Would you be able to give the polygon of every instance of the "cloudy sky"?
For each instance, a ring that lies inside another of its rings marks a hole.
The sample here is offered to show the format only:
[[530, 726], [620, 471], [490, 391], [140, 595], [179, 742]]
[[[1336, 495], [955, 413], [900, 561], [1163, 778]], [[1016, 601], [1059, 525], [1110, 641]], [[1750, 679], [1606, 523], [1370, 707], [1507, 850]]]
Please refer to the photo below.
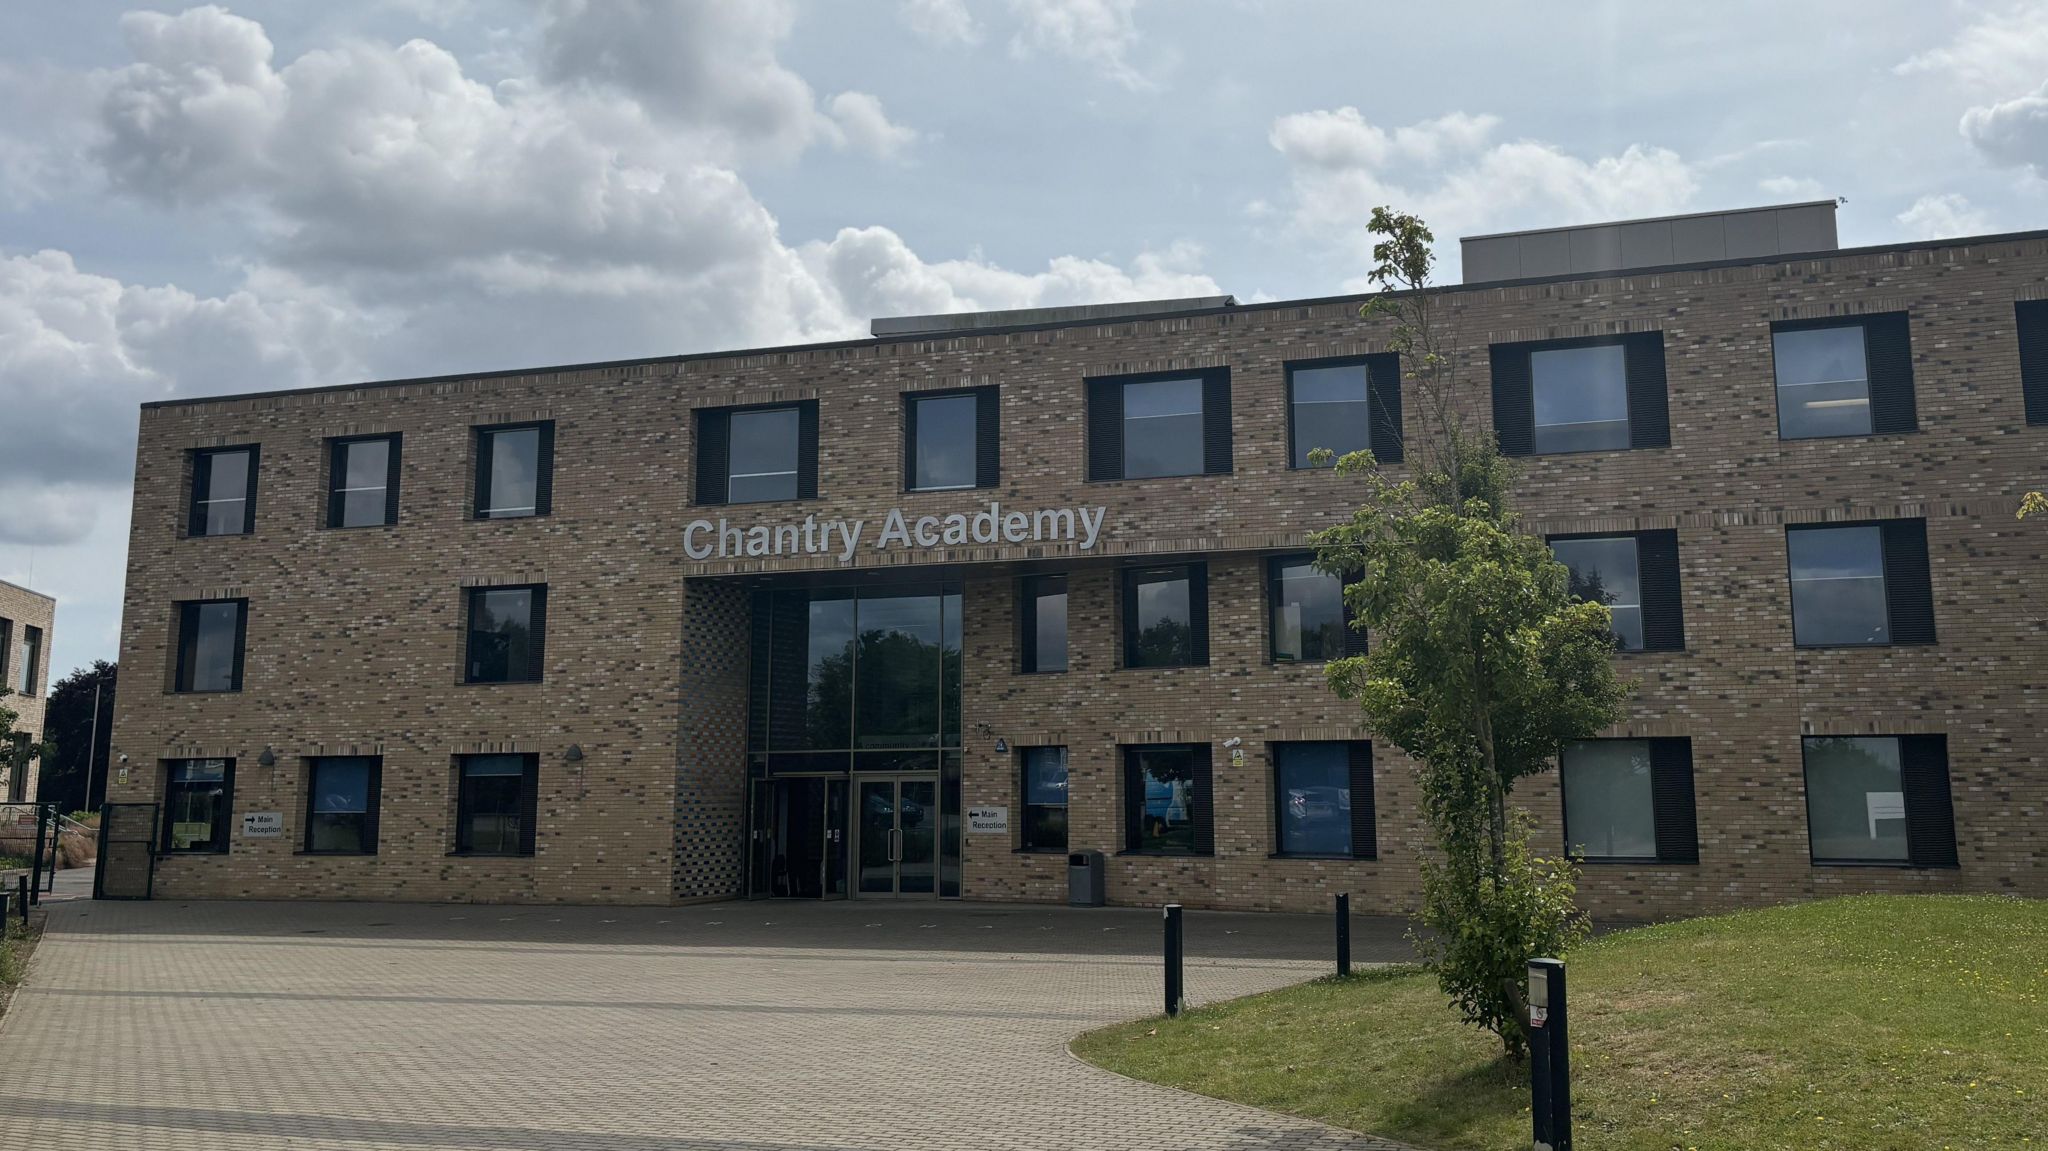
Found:
[[1361, 221], [1382, 201], [1426, 215], [1455, 279], [1457, 234], [1838, 196], [1844, 244], [2048, 227], [2048, 3], [1362, 4], [1352, 0], [746, 0], [371, 0], [349, 5], [134, 6], [80, 0], [6, 6], [0, 17], [0, 577], [57, 594], [56, 671], [115, 654], [137, 404], [151, 399], [857, 336], [874, 315], [1235, 292], [1242, 300], [1322, 295], [1358, 287], [1368, 248]]

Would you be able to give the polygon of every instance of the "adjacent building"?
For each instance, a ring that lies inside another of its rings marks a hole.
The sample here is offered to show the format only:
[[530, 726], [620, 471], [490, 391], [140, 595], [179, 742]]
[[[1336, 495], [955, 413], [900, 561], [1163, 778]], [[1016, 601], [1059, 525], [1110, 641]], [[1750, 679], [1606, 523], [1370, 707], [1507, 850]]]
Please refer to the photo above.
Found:
[[24, 803], [36, 800], [40, 758], [29, 755], [29, 749], [42, 743], [47, 695], [50, 682], [49, 654], [55, 611], [55, 599], [7, 581], [0, 581], [0, 684], [10, 693], [0, 697], [0, 706], [15, 712], [12, 746], [0, 746], [0, 803]]
[[[1346, 618], [1336, 581], [1308, 565], [1310, 533], [1345, 516], [1359, 489], [1308, 458], [1312, 448], [1369, 449], [1398, 473], [1420, 423], [1385, 321], [1360, 319], [1360, 297], [1245, 304], [1227, 298], [882, 321], [857, 341], [155, 403], [142, 409], [123, 633], [110, 800], [158, 804], [156, 891], [171, 896], [648, 903], [755, 897], [1064, 900], [1070, 855], [1101, 852], [1110, 903], [1319, 910], [1339, 890], [1374, 910], [1412, 907], [1425, 840], [1410, 763], [1323, 686], [1323, 662], [1371, 644]], [[1519, 459], [1525, 522], [1613, 612], [1620, 670], [1641, 684], [1624, 721], [1518, 790], [1546, 849], [1584, 855], [1583, 901], [1597, 913], [1662, 916], [1854, 891], [2048, 892], [2048, 531], [2013, 516], [2048, 459], [2048, 231], [1842, 250], [1824, 203], [1473, 239], [1440, 307], [1457, 340], [1465, 413]]]

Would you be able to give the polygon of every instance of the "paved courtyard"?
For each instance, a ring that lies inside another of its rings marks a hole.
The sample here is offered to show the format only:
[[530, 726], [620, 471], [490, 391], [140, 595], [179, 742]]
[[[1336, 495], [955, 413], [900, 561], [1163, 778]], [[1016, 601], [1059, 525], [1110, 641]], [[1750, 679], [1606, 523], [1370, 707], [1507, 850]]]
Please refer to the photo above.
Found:
[[[1064, 1048], [1076, 1032], [1159, 1010], [1158, 912], [947, 904], [752, 904], [630, 909], [361, 904], [105, 903], [56, 901], [30, 976], [0, 1026], [0, 1151], [36, 1148], [236, 1151], [261, 1148], [487, 1148], [520, 1151], [774, 1151], [799, 1148], [1365, 1149], [1389, 1146], [1310, 1124], [1126, 1080], [1079, 1063]], [[1189, 912], [1189, 994], [1200, 1003], [1282, 986], [1329, 970], [1329, 924], [1326, 918]], [[1403, 958], [1398, 923], [1359, 918], [1353, 944], [1359, 962]]]

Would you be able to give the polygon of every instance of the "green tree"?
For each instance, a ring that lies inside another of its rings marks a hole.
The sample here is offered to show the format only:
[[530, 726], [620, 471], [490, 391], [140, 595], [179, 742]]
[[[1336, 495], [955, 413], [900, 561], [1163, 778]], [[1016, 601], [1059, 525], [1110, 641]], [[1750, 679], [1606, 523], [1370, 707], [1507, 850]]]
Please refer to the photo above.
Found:
[[2048, 514], [2048, 495], [2036, 491], [2026, 493], [2022, 501], [2022, 505], [2018, 513], [2018, 518], [2023, 520], [2034, 514]]
[[1326, 675], [1336, 694], [1359, 703], [1375, 733], [1405, 750], [1417, 765], [1424, 814], [1439, 853], [1423, 865], [1419, 942], [1444, 991], [1468, 1021], [1498, 1034], [1509, 1057], [1519, 1058], [1527, 1048], [1526, 962], [1538, 954], [1561, 954], [1583, 938], [1588, 922], [1573, 904], [1577, 869], [1569, 859], [1538, 859], [1528, 847], [1528, 816], [1508, 803], [1515, 781], [1550, 768], [1565, 741], [1591, 737], [1620, 719], [1628, 686], [1613, 672], [1611, 618], [1605, 605], [1573, 597], [1568, 570], [1539, 539], [1521, 531], [1510, 501], [1515, 469], [1458, 401], [1456, 347], [1430, 284], [1433, 236], [1418, 218], [1379, 207], [1373, 214], [1375, 282], [1382, 290], [1361, 311], [1364, 318], [1383, 320], [1418, 404], [1420, 435], [1406, 443], [1409, 476], [1399, 480], [1382, 471], [1369, 451], [1336, 460], [1336, 472], [1363, 487], [1362, 499], [1349, 521], [1317, 534], [1318, 567], [1332, 573], [1363, 573], [1344, 590], [1355, 619], [1373, 636], [1369, 654], [1331, 662]]

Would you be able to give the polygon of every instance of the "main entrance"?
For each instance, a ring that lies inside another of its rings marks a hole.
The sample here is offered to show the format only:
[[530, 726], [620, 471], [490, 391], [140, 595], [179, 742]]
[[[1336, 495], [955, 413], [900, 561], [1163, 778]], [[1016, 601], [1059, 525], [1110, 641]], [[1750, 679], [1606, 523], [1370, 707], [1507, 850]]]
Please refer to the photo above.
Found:
[[757, 589], [751, 598], [751, 659], [749, 671], [747, 893], [756, 898], [958, 898], [962, 893], [961, 855], [962, 695], [961, 591], [956, 583], [940, 581], [833, 587], [791, 586]]
[[855, 781], [859, 791], [856, 854], [858, 861], [858, 892], [862, 897], [929, 896], [937, 894], [938, 779], [934, 776], [909, 776], [893, 778], [861, 778]]
[[934, 774], [880, 777], [798, 777], [754, 781], [751, 798], [749, 894], [757, 898], [935, 897], [940, 893], [941, 830], [949, 822], [942, 818], [940, 778]]

